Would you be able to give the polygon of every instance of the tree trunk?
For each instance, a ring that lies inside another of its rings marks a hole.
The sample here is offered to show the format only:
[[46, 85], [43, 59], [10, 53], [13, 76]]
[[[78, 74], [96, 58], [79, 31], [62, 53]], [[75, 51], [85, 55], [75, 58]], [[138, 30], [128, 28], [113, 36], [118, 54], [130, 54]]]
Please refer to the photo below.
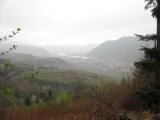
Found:
[[158, 36], [157, 45], [157, 49], [160, 50], [160, 17], [157, 17], [157, 38]]
[[[156, 46], [158, 51], [160, 51], [160, 18], [159, 14], [156, 16], [157, 20], [157, 46]], [[156, 69], [156, 73], [155, 74], [156, 80], [160, 81], [160, 59], [159, 57], [156, 63], [157, 64], [156, 67], [157, 65]], [[160, 0], [157, 0], [157, 8], [160, 9]], [[159, 10], [158, 9], [158, 11], [159, 11]], [[160, 54], [160, 53], [159, 52], [159, 54]]]
[[[157, 17], [157, 39], [158, 37], [157, 42], [157, 49], [160, 50], [160, 18], [159, 14], [155, 17]], [[157, 8], [160, 9], [160, 0], [157, 0]], [[158, 9], [158, 11], [159, 11], [159, 10]]]

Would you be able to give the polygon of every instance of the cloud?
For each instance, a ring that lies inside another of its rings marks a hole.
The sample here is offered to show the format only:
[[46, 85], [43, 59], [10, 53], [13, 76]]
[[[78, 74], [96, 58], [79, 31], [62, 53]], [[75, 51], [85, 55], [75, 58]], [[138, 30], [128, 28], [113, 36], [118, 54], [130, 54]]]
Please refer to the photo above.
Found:
[[30, 43], [39, 44], [69, 44], [74, 43], [85, 44], [95, 42], [102, 42], [105, 40], [115, 39], [120, 36], [132, 34], [137, 33], [142, 33], [155, 32], [155, 26], [154, 19], [149, 15], [151, 14], [143, 9], [145, 4], [143, 1], [135, 0], [120, 0], [116, 1], [106, 0], [22, 0], [4, 0], [0, 10], [0, 14], [1, 20], [0, 24], [1, 26], [0, 31], [4, 31], [18, 27], [21, 27], [23, 33], [20, 37], [22, 41]]

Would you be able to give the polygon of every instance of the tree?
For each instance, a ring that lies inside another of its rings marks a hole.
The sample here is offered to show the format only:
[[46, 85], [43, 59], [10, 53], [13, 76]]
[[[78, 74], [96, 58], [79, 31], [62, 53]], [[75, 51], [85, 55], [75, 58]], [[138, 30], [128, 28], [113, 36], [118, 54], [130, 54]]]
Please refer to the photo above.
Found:
[[[7, 82], [8, 78], [9, 77], [10, 77], [9, 73], [13, 72], [11, 66], [10, 62], [6, 60], [2, 60], [1, 58], [0, 63], [0, 86], [4, 81], [2, 80], [1, 79], [1, 78], [5, 79], [5, 82]], [[12, 33], [1, 38], [0, 39], [0, 43], [3, 42], [4, 42], [13, 37], [17, 34], [18, 34], [21, 29], [19, 28], [15, 29], [17, 30], [10, 32]], [[7, 50], [1, 50], [0, 52], [0, 56], [2, 56], [12, 51], [13, 49], [14, 51], [17, 47], [17, 45], [13, 45]]]
[[[11, 76], [13, 73], [13, 67], [10, 62], [11, 61], [0, 59], [0, 104], [1, 102], [0, 107], [6, 107], [16, 104], [17, 100], [14, 95], [15, 93], [14, 89], [12, 88], [10, 88], [9, 83], [8, 85], [10, 78], [11, 80]], [[15, 29], [17, 30], [10, 32], [12, 33], [1, 38], [0, 39], [0, 43], [5, 42], [9, 39], [13, 37], [17, 34], [18, 34], [21, 29], [19, 28]], [[8, 50], [2, 50], [1, 48], [0, 55], [1, 56], [2, 56], [16, 49], [17, 45], [14, 45], [10, 46]]]
[[106, 81], [103, 81], [99, 82], [95, 85], [86, 85], [86, 87], [87, 91], [86, 96], [88, 96], [90, 103], [89, 118], [90, 116], [89, 120], [93, 119], [100, 120], [118, 120], [118, 114], [117, 110], [114, 105], [115, 105], [117, 101], [116, 100], [116, 96], [114, 94], [114, 90], [116, 86], [112, 83], [104, 82]]
[[146, 4], [145, 9], [147, 9], [152, 8], [151, 13], [152, 11], [152, 16], [157, 18], [157, 49], [160, 50], [160, 0], [144, 0], [147, 2], [147, 6]]
[[155, 74], [156, 79], [159, 80], [160, 80], [160, 69], [159, 71], [160, 65], [160, 57], [159, 53], [160, 51], [160, 0], [145, 0], [147, 3], [148, 4], [144, 7], [147, 9], [152, 8], [151, 13], [152, 11], [152, 16], [157, 18], [157, 28], [156, 43], [156, 48], [155, 46], [156, 50], [155, 52], [158, 52], [156, 54], [158, 58], [156, 63], [157, 67]]
[[142, 60], [138, 62], [135, 62], [136, 71], [135, 72], [135, 76], [137, 77], [138, 81], [136, 84], [137, 84], [137, 88], [138, 88], [136, 92], [138, 96], [140, 96], [143, 100], [146, 106], [150, 108], [160, 103], [159, 100], [160, 102], [160, 0], [144, 0], [148, 3], [147, 4], [145, 7], [145, 9], [147, 9], [152, 8], [151, 13], [152, 11], [152, 16], [156, 18], [157, 20], [157, 32], [156, 34], [138, 35], [137, 35], [140, 39], [140, 40], [148, 42], [152, 42], [154, 43], [153, 46], [145, 47], [144, 47], [140, 50], [144, 51], [144, 56]]

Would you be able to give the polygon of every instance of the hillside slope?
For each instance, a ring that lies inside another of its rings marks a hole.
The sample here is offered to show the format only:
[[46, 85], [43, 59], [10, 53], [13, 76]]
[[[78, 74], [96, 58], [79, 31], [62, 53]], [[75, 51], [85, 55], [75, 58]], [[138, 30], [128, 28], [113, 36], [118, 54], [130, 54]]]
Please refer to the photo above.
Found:
[[[48, 51], [44, 48], [36, 46], [30, 45], [21, 44], [17, 43], [13, 43], [19, 46], [16, 48], [17, 49], [11, 52], [13, 53], [28, 54], [39, 57], [53, 57], [57, 56], [53, 54]], [[9, 49], [13, 44], [10, 43], [8, 44], [5, 43], [5, 44], [0, 45], [0, 52], [7, 50], [9, 50]]]
[[38, 66], [49, 67], [54, 67], [65, 68], [69, 68], [72, 66], [69, 63], [64, 60], [60, 58], [54, 57], [48, 57], [44, 58], [38, 57], [28, 54], [16, 53], [15, 54], [11, 53], [13, 54], [8, 54], [2, 57], [4, 59], [8, 59], [12, 61], [13, 63], [26, 64], [34, 66]]
[[114, 41], [107, 41], [103, 43], [88, 53], [87, 56], [108, 62], [115, 62], [119, 63], [120, 62], [124, 63], [124, 62], [128, 63], [132, 63], [137, 60], [144, 54], [141, 53], [139, 49], [146, 44], [142, 43], [144, 42], [139, 42], [137, 37], [123, 37], [119, 39]]

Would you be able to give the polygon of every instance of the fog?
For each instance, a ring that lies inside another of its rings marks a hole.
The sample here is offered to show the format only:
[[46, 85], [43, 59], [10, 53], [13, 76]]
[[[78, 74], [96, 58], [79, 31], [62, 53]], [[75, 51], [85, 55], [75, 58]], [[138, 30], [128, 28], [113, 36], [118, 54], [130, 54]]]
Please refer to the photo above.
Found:
[[21, 33], [14, 38], [18, 42], [43, 46], [50, 45], [72, 45], [74, 44], [79, 45], [94, 44], [101, 43], [107, 40], [114, 40], [119, 38], [119, 37], [132, 35], [136, 33], [140, 34], [153, 33], [155, 32], [155, 20], [151, 16], [149, 12], [144, 10], [145, 4], [143, 0], [120, 0], [116, 1], [104, 0], [80, 0], [82, 1], [74, 0], [14, 0], [1, 0], [0, 2], [1, 6], [0, 11], [0, 29], [1, 35], [8, 33], [18, 27], [22, 28]]

